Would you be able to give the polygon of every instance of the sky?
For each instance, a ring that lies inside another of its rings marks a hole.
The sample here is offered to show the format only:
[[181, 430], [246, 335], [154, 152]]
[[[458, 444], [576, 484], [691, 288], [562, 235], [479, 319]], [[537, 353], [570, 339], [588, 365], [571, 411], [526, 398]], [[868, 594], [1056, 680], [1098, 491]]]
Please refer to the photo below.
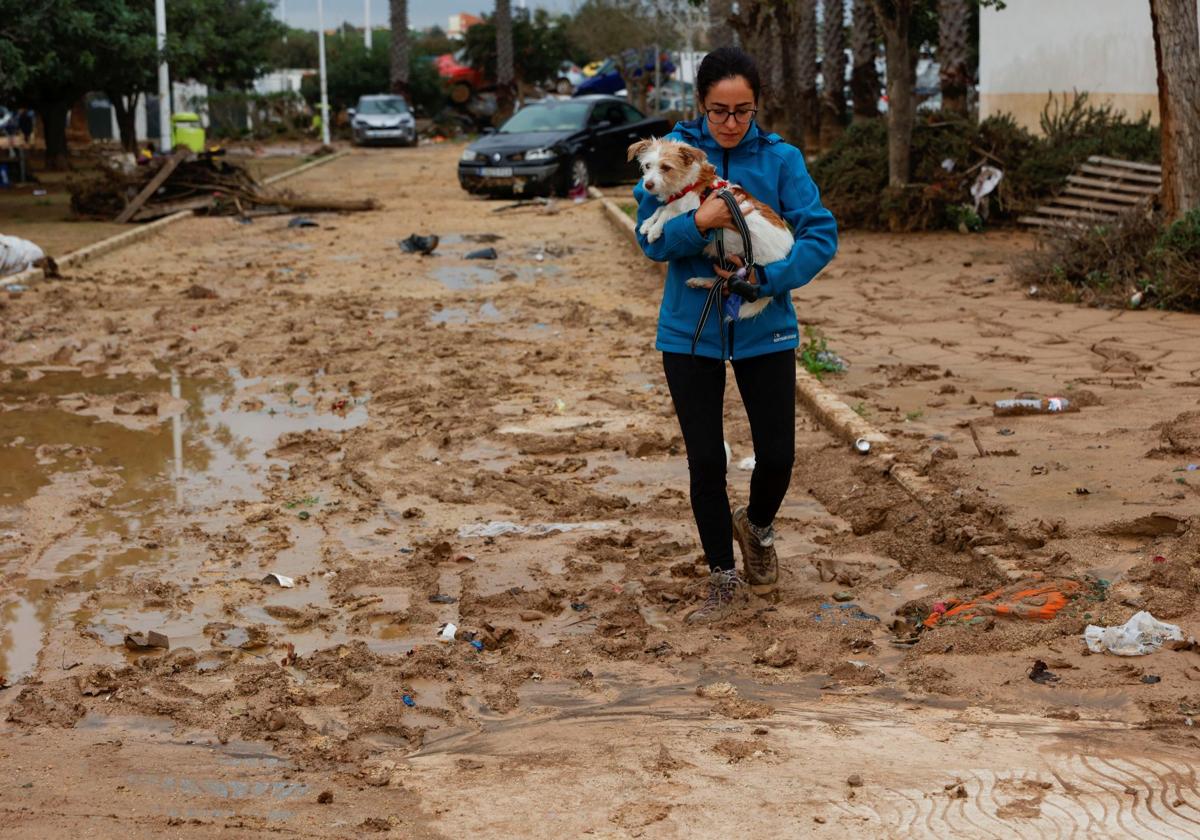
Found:
[[[423, 29], [435, 24], [445, 28], [451, 14], [462, 12], [477, 14], [482, 10], [490, 12], [495, 5], [487, 0], [409, 0], [409, 23], [412, 28]], [[277, 16], [284, 17], [290, 26], [315, 30], [317, 26], [316, 0], [276, 0]], [[324, 0], [325, 28], [333, 28], [345, 21], [361, 26], [364, 14], [364, 0]], [[524, 0], [524, 4], [531, 8], [545, 8], [554, 12], [568, 12], [577, 4], [575, 0]], [[370, 0], [372, 25], [386, 25], [388, 18], [388, 0]], [[522, 0], [512, 0], [514, 9], [522, 5]]]

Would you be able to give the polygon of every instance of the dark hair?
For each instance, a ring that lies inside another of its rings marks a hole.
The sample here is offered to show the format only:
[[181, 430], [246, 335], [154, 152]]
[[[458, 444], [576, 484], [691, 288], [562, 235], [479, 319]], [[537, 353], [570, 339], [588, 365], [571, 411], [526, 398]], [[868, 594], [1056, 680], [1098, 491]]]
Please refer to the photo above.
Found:
[[713, 85], [723, 80], [739, 76], [744, 77], [752, 90], [756, 101], [760, 98], [760, 78], [757, 64], [751, 56], [738, 47], [725, 46], [708, 53], [702, 61], [696, 75], [696, 90], [699, 101], [703, 102]]

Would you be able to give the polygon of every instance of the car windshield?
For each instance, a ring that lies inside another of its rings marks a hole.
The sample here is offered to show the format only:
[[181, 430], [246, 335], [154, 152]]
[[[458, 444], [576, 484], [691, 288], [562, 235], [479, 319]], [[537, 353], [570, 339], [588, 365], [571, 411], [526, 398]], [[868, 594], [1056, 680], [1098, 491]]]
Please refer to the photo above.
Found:
[[389, 97], [383, 98], [361, 99], [357, 110], [359, 114], [402, 114], [410, 111], [406, 102], [402, 97]]
[[565, 131], [578, 130], [583, 127], [589, 110], [589, 104], [584, 102], [555, 102], [552, 103], [529, 105], [518, 112], [500, 128], [500, 133], [510, 134], [528, 132]]

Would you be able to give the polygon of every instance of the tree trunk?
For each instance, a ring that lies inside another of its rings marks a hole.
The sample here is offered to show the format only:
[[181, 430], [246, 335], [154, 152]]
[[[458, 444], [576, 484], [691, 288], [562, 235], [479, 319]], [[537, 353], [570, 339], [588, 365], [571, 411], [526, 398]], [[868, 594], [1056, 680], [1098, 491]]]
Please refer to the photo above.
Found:
[[107, 95], [115, 111], [122, 149], [126, 152], [136, 154], [137, 150], [136, 121], [136, 109], [140, 94], [133, 94], [128, 97], [124, 95], [108, 93]]
[[939, 0], [938, 11], [938, 57], [940, 65], [940, 85], [944, 110], [966, 117], [968, 113], [968, 98], [971, 82], [968, 66], [971, 18], [969, 0]]
[[824, 0], [823, 9], [822, 44], [823, 48], [822, 67], [823, 90], [821, 100], [820, 138], [822, 147], [829, 148], [843, 132], [846, 109], [845, 90], [845, 39], [844, 0]]
[[733, 0], [709, 0], [708, 5], [709, 28], [708, 33], [710, 51], [722, 47], [733, 46], [735, 42], [734, 31], [730, 25], [729, 21], [733, 11]]
[[915, 118], [915, 51], [909, 43], [914, 0], [873, 0], [885, 40], [888, 106], [888, 135], [889, 187], [900, 188], [908, 184], [911, 168], [911, 140]]
[[765, 106], [766, 112], [762, 120], [764, 126], [771, 131], [786, 131], [785, 83], [782, 54], [783, 48], [782, 33], [778, 17], [780, 13], [769, 3], [760, 1], [759, 5], [762, 9], [762, 22], [757, 57], [760, 64], [765, 101], [759, 107]]
[[851, 47], [853, 62], [850, 85], [853, 104], [854, 120], [858, 122], [877, 118], [879, 114], [880, 79], [876, 66], [879, 36], [875, 12], [870, 0], [854, 0], [851, 34]]
[[49, 170], [61, 170], [67, 168], [68, 151], [66, 125], [69, 107], [69, 103], [63, 102], [48, 103], [41, 109], [42, 133], [45, 143], [45, 167]]
[[409, 36], [407, 0], [389, 0], [391, 37], [390, 48], [390, 92], [410, 98], [409, 78]]
[[1198, 29], [1196, 0], [1149, 0], [1155, 48], [1161, 132], [1162, 164], [1162, 207], [1168, 221], [1175, 221], [1191, 210], [1200, 206], [1200, 33]]
[[820, 104], [817, 87], [818, 66], [816, 0], [795, 0], [793, 6], [796, 17], [795, 41], [796, 47], [796, 70], [797, 104], [803, 125], [805, 149], [814, 150], [818, 147], [820, 138]]
[[505, 120], [513, 113], [514, 93], [514, 66], [511, 0], [496, 0], [494, 20], [496, 36], [497, 62], [497, 121]]

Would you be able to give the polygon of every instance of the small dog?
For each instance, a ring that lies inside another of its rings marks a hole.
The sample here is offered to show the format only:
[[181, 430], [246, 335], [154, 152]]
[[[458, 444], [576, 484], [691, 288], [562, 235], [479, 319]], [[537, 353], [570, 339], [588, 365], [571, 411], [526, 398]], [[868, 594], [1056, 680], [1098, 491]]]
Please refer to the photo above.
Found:
[[[794, 238], [786, 224], [771, 208], [749, 195], [743, 188], [717, 178], [716, 171], [701, 150], [679, 142], [660, 139], [648, 139], [632, 144], [628, 150], [628, 160], [638, 159], [642, 171], [644, 188], [658, 198], [663, 205], [638, 228], [652, 243], [661, 236], [664, 225], [673, 218], [699, 208], [701, 202], [711, 191], [724, 189], [734, 193], [752, 238], [753, 253], [758, 264], [765, 265], [786, 258], [793, 247]], [[732, 230], [721, 229], [726, 255], [745, 256], [741, 235]], [[755, 301], [741, 304], [738, 317], [743, 319], [753, 317], [764, 310], [773, 298], [762, 297]], [[696, 277], [688, 280], [687, 285], [694, 288], [711, 288], [717, 279]], [[705, 248], [704, 254], [716, 259], [718, 255], [715, 242]]]

